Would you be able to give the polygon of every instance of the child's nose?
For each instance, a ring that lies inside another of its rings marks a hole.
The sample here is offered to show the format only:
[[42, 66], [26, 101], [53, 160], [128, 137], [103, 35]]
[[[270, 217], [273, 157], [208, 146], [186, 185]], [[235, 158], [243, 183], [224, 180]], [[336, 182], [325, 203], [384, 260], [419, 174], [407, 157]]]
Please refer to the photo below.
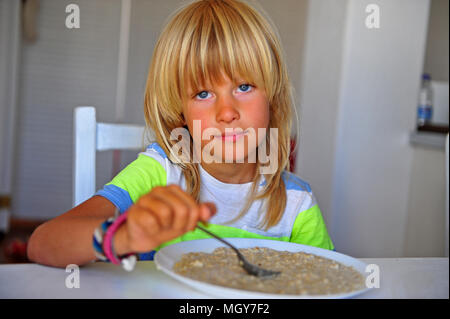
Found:
[[230, 123], [235, 120], [238, 120], [240, 116], [235, 99], [231, 96], [225, 96], [218, 99], [216, 108], [217, 110], [216, 114], [216, 118], [217, 122], [221, 122]]

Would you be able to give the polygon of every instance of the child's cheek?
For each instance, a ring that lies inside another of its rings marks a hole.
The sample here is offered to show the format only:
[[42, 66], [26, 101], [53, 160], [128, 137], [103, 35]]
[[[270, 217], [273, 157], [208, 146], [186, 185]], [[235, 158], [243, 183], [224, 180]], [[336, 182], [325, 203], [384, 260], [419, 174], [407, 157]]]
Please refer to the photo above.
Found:
[[258, 134], [258, 129], [257, 131], [257, 135], [258, 145], [266, 139], [266, 135], [270, 134], [269, 122], [270, 124], [270, 114], [269, 107], [268, 103], [262, 103], [260, 104], [265, 106], [258, 108], [259, 112], [256, 109], [254, 114], [258, 116], [255, 118], [255, 122], [258, 128], [266, 128], [265, 132], [263, 129], [262, 132], [264, 134]]
[[270, 114], [268, 102], [260, 101], [260, 103], [256, 103], [255, 105], [252, 105], [252, 107], [249, 111], [247, 115], [248, 117], [252, 119], [252, 124], [255, 129], [260, 128], [268, 128], [270, 120]]
[[[200, 112], [191, 112], [190, 117], [188, 120], [189, 125], [188, 125], [190, 133], [193, 138], [200, 138], [203, 144], [207, 143], [209, 141], [203, 141], [204, 132], [209, 128], [213, 128], [215, 126], [210, 124], [210, 122], [208, 118], [204, 113]], [[207, 137], [208, 133], [204, 136]]]

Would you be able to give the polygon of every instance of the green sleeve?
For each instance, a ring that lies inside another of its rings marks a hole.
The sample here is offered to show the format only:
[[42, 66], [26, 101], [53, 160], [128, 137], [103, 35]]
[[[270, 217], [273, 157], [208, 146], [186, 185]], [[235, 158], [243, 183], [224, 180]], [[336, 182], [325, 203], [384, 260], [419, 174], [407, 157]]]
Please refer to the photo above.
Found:
[[334, 246], [329, 235], [324, 221], [321, 213], [320, 209], [317, 204], [310, 208], [298, 214], [294, 223], [293, 228], [291, 233], [290, 242], [293, 242], [306, 245], [332, 250], [334, 249]]
[[153, 188], [157, 186], [165, 186], [167, 182], [167, 173], [161, 164], [155, 159], [141, 153], [136, 160], [131, 163], [117, 175], [114, 178], [108, 185], [113, 185], [122, 189], [128, 193], [133, 203], [137, 201], [141, 196], [149, 192]]

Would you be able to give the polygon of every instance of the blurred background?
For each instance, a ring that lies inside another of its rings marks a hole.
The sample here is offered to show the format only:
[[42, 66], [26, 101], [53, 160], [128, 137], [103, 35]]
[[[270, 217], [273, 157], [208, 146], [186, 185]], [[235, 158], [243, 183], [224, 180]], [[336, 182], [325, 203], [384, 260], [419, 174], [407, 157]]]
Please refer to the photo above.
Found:
[[[311, 184], [337, 251], [357, 257], [435, 257], [448, 255], [448, 159], [445, 154], [445, 140], [448, 133], [449, 31], [449, 0], [253, 0], [249, 2], [268, 14], [279, 31], [295, 93], [295, 103], [299, 116], [295, 173]], [[143, 124], [143, 98], [149, 63], [156, 40], [167, 17], [185, 1], [173, 0], [0, 0], [0, 231], [2, 238], [1, 262], [27, 262], [24, 253], [28, 236], [37, 225], [70, 209], [72, 201], [73, 131], [73, 108], [81, 105], [96, 106], [98, 121]], [[424, 72], [430, 75], [433, 98], [433, 117], [423, 126], [417, 127], [417, 111]], [[117, 169], [112, 151], [97, 153], [97, 189], [109, 181]], [[79, 28], [67, 28], [66, 19], [74, 12], [65, 8], [76, 3], [80, 13]], [[136, 158], [137, 152], [121, 152], [119, 169]], [[373, 3], [379, 10], [365, 10]]]

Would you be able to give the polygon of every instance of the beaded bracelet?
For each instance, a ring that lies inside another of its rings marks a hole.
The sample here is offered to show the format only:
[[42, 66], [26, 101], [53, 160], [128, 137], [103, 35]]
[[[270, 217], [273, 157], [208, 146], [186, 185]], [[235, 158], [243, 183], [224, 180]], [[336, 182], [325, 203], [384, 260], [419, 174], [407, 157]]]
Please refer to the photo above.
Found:
[[122, 264], [123, 268], [128, 271], [132, 271], [134, 268], [137, 260], [137, 256], [132, 253], [121, 257], [117, 257], [113, 245], [113, 236], [117, 229], [126, 221], [127, 215], [127, 211], [125, 213], [117, 217], [112, 217], [103, 222], [101, 226], [94, 231], [93, 241], [94, 251], [97, 258], [104, 261], [109, 261], [112, 263], [117, 265]]
[[99, 260], [104, 261], [108, 261], [108, 259], [105, 255], [103, 249], [103, 243], [106, 232], [110, 225], [114, 222], [115, 218], [111, 217], [104, 221], [99, 227], [95, 229], [93, 237], [93, 246], [95, 255]]

